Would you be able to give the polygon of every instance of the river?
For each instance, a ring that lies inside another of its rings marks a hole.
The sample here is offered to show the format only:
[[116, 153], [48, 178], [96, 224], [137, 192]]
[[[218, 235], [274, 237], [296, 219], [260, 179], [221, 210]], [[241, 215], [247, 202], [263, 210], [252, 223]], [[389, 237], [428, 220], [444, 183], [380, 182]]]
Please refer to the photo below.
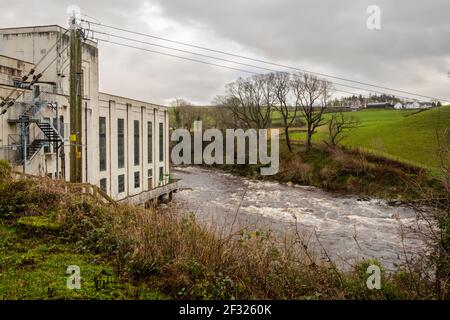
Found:
[[374, 258], [379, 260], [387, 270], [392, 270], [405, 261], [405, 257], [411, 259], [423, 252], [426, 246], [422, 232], [425, 228], [425, 223], [417, 219], [415, 211], [409, 208], [388, 206], [383, 200], [360, 199], [354, 196], [344, 196], [322, 191], [318, 188], [266, 181], [252, 180], [221, 171], [195, 167], [184, 167], [174, 169], [174, 177], [181, 179], [181, 189], [168, 206], [177, 212], [195, 213], [196, 219], [225, 234], [233, 227], [233, 231], [245, 228], [249, 231], [257, 229], [270, 230], [276, 237], [294, 235], [296, 231], [310, 240], [309, 247], [320, 255], [325, 250], [340, 267], [345, 268], [364, 258]]

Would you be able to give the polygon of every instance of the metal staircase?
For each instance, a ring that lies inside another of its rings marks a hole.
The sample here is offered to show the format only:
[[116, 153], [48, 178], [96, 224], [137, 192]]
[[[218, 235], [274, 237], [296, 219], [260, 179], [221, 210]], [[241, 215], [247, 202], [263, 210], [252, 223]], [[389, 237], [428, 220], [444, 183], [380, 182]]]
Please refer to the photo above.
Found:
[[27, 146], [27, 159], [28, 161], [32, 159], [40, 150], [45, 144], [46, 141], [43, 139], [34, 139], [32, 143]]
[[46, 137], [46, 141], [56, 144], [60, 144], [64, 142], [62, 136], [58, 133], [57, 129], [53, 127], [50, 123], [42, 121], [40, 121], [36, 123], [36, 124], [44, 134]]
[[[13, 123], [19, 123], [22, 129], [24, 125], [29, 131], [29, 126], [34, 123], [40, 130], [43, 134], [43, 137], [35, 137], [28, 141], [26, 148], [26, 158], [29, 162], [45, 145], [52, 144], [57, 148], [64, 144], [64, 140], [58, 131], [48, 120], [44, 120], [44, 116], [40, 113], [42, 106], [46, 105], [48, 104], [36, 103], [27, 108], [21, 113], [19, 113], [18, 117], [8, 119], [8, 122]], [[23, 163], [23, 150], [24, 148], [23, 143], [19, 148], [21, 154], [18, 158], [20, 163]], [[21, 130], [21, 136], [25, 132]]]

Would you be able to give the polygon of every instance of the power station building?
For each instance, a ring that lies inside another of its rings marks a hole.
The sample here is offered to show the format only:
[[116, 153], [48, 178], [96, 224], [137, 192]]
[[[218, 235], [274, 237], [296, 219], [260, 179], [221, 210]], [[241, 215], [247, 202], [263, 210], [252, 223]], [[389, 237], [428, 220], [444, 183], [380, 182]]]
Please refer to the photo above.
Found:
[[[71, 122], [70, 115], [70, 39], [68, 30], [57, 25], [0, 29], [0, 101], [6, 101], [0, 112], [0, 159], [10, 160], [16, 170], [24, 170], [29, 174], [59, 178], [68, 181], [71, 168], [70, 150], [75, 142], [70, 133]], [[98, 186], [115, 200], [136, 203], [144, 203], [153, 198], [173, 192], [176, 188], [176, 183], [172, 183], [169, 172], [169, 115], [166, 107], [147, 102], [126, 98], [118, 95], [99, 92], [98, 51], [96, 42], [85, 39], [82, 43], [81, 73], [79, 77], [82, 101], [81, 106], [81, 144], [77, 143], [77, 153], [81, 158], [81, 170], [82, 182]], [[31, 77], [24, 82], [22, 78], [33, 69], [35, 75], [43, 75], [30, 85]], [[23, 121], [27, 121], [26, 129]]]

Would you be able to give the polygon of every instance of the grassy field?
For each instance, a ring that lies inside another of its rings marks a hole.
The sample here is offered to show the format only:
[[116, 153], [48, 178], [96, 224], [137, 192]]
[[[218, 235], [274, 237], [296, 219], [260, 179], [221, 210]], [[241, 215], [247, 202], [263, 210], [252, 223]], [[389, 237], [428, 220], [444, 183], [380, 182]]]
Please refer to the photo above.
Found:
[[[438, 109], [427, 110], [418, 112], [417, 110], [365, 110], [348, 113], [348, 116], [354, 117], [360, 121], [360, 127], [347, 134], [343, 141], [344, 145], [357, 148], [390, 158], [433, 169], [439, 166], [439, 159], [437, 155], [438, 143], [436, 134], [437, 130], [442, 134], [444, 130], [450, 126], [450, 106], [446, 106]], [[327, 126], [322, 126], [314, 136], [314, 141], [319, 142], [323, 141], [327, 139]], [[303, 140], [305, 136], [304, 132], [297, 131], [291, 132], [291, 137], [296, 140]], [[332, 116], [327, 113], [326, 118]]]

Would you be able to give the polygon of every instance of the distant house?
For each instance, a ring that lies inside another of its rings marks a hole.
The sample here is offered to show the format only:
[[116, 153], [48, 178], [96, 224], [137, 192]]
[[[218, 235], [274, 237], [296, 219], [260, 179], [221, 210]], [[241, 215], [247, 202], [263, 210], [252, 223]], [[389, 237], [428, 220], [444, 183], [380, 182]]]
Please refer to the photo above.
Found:
[[376, 103], [368, 103], [367, 106], [368, 109], [383, 109], [392, 108], [395, 106], [392, 103], [388, 102], [378, 102]]
[[420, 102], [419, 105], [420, 109], [428, 109], [432, 107], [432, 103], [430, 102]]
[[416, 101], [411, 101], [413, 102], [406, 102], [404, 105], [404, 109], [419, 109], [420, 107], [420, 103]]
[[394, 105], [394, 109], [398, 110], [403, 109], [403, 104], [399, 102]]

